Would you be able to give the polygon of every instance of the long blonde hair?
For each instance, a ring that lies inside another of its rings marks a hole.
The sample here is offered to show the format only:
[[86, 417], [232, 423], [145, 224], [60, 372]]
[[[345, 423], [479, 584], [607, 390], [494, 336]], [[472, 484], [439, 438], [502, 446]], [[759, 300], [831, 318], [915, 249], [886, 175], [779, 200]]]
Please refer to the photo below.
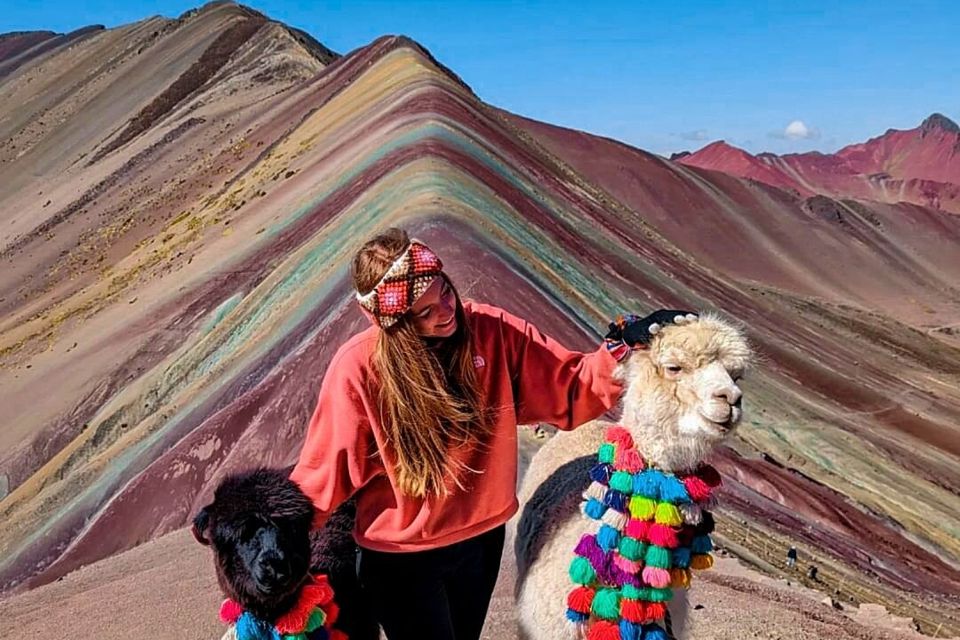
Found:
[[[465, 464], [452, 460], [451, 451], [462, 446], [477, 444], [491, 431], [491, 422], [480, 403], [480, 395], [473, 358], [472, 339], [460, 299], [457, 293], [457, 329], [453, 335], [432, 348], [416, 331], [408, 316], [403, 317], [391, 326], [381, 331], [371, 362], [380, 380], [379, 404], [383, 429], [389, 450], [385, 459], [394, 465], [399, 488], [405, 494], [416, 497], [441, 496], [449, 493], [448, 478], [462, 489], [464, 472], [471, 471]], [[365, 294], [373, 289], [397, 257], [411, 244], [408, 234], [401, 229], [390, 228], [368, 241], [356, 254], [353, 265], [354, 282], [358, 292]]]

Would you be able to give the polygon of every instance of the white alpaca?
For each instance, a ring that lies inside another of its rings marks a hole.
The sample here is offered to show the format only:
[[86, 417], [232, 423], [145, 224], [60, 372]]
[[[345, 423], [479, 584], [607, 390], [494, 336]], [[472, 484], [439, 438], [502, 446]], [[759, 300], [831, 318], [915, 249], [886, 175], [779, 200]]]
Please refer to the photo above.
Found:
[[[740, 389], [737, 382], [751, 359], [751, 350], [742, 333], [725, 321], [709, 316], [665, 327], [654, 339], [648, 351], [636, 351], [618, 371], [625, 384], [621, 425], [629, 431], [646, 463], [665, 472], [678, 473], [695, 469], [721, 440], [730, 434], [742, 417]], [[606, 425], [597, 423], [554, 437], [534, 456], [519, 493], [523, 509], [516, 540], [518, 567], [517, 599], [521, 636], [530, 640], [559, 640], [578, 636], [577, 629], [565, 620], [566, 597], [573, 586], [567, 572], [580, 536], [596, 531], [596, 524], [582, 516], [578, 507], [589, 481], [587, 471], [594, 464]], [[677, 589], [669, 607], [675, 638], [682, 638], [686, 618], [685, 591]]]

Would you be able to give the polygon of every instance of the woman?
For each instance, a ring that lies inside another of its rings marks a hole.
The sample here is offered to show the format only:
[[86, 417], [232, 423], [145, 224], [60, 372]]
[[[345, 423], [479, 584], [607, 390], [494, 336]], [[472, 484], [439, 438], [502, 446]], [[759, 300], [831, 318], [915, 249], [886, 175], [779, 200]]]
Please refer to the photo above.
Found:
[[329, 363], [299, 461], [291, 476], [318, 507], [318, 527], [339, 504], [356, 494], [357, 514], [354, 535], [361, 548], [357, 572], [371, 608], [389, 639], [472, 640], [479, 638], [500, 565], [505, 523], [517, 510], [517, 424], [546, 422], [567, 431], [602, 415], [616, 403], [622, 387], [612, 376], [617, 360], [677, 312], [659, 312], [644, 319], [630, 317], [611, 326], [605, 345], [591, 355], [569, 351], [524, 321], [494, 307], [460, 299], [435, 253], [400, 230], [391, 228], [362, 247], [353, 262], [358, 301], [373, 325], [344, 344]]

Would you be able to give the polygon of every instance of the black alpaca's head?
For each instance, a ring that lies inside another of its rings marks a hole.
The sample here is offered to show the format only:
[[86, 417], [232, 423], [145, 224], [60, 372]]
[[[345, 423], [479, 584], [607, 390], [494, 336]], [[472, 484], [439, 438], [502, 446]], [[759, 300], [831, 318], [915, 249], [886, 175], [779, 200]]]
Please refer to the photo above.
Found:
[[193, 533], [198, 541], [213, 548], [217, 567], [218, 580], [224, 593], [260, 619], [274, 620], [291, 606], [310, 569], [310, 530], [315, 510], [310, 501], [283, 471], [269, 469], [258, 469], [225, 478], [215, 491], [214, 500], [197, 514], [193, 522]]

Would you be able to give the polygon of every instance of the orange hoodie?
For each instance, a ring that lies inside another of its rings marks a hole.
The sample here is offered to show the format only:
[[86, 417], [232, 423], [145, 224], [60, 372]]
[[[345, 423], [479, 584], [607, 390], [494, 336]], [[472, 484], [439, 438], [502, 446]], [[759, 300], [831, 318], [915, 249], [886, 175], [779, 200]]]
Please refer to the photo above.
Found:
[[455, 453], [468, 467], [481, 473], [464, 473], [465, 491], [454, 487], [451, 494], [444, 497], [413, 498], [398, 491], [393, 470], [385, 465], [379, 453], [385, 445], [377, 404], [378, 384], [370, 362], [380, 329], [374, 326], [354, 336], [338, 350], [328, 366], [299, 460], [291, 475], [319, 510], [314, 525], [320, 527], [334, 509], [356, 493], [357, 513], [354, 535], [360, 546], [381, 551], [417, 551], [448, 545], [483, 533], [505, 523], [517, 510], [517, 424], [545, 422], [567, 431], [602, 415], [616, 403], [623, 387], [612, 377], [616, 362], [603, 346], [591, 355], [570, 351], [540, 332], [536, 327], [496, 307], [465, 301], [464, 309], [472, 334], [483, 406], [497, 408], [494, 428], [487, 444]]

